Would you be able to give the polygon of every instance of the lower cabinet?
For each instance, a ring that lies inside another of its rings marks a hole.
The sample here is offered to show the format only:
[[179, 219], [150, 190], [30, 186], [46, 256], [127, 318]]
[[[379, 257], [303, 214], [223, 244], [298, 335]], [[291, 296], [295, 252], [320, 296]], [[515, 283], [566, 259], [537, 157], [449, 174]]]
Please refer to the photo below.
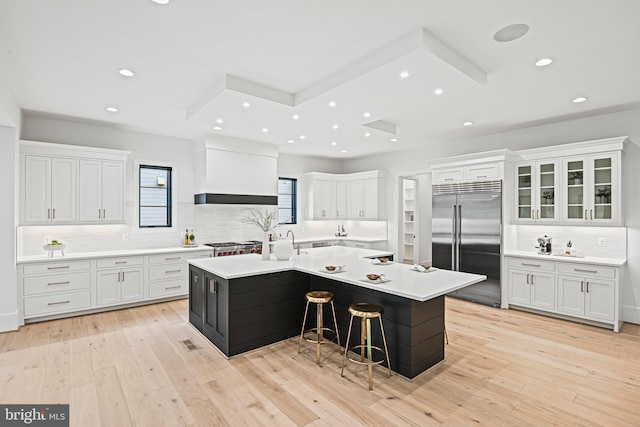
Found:
[[98, 306], [132, 302], [144, 299], [143, 276], [143, 267], [131, 267], [131, 268], [97, 271], [96, 276], [96, 286], [97, 304]]
[[226, 354], [229, 352], [228, 331], [228, 311], [229, 281], [216, 276], [210, 273], [204, 272], [204, 302], [203, 333], [209, 340]]
[[508, 300], [510, 305], [542, 310], [549, 313], [584, 320], [611, 325], [616, 333], [619, 329], [619, 268], [608, 266], [558, 261], [549, 261], [524, 258], [508, 257]]

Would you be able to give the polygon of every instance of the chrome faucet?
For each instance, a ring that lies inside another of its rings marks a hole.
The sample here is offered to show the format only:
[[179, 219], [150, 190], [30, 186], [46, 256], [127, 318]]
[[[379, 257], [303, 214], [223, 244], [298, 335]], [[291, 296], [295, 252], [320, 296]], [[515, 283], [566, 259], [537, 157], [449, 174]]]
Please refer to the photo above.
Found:
[[286, 234], [287, 238], [290, 232], [291, 233], [292, 239], [292, 243], [293, 247], [297, 250], [297, 255], [300, 255], [300, 247], [299, 243], [297, 247], [296, 248], [295, 241], [295, 236], [293, 231], [292, 230], [288, 230]]

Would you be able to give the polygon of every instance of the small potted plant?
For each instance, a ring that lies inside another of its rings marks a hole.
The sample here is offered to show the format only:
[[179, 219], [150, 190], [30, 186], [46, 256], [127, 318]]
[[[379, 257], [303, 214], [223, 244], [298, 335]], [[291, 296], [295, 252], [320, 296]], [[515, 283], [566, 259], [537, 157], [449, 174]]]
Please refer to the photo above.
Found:
[[554, 192], [552, 191], [544, 191], [542, 195], [542, 196], [545, 200], [545, 204], [548, 205], [553, 205], [554, 203]]

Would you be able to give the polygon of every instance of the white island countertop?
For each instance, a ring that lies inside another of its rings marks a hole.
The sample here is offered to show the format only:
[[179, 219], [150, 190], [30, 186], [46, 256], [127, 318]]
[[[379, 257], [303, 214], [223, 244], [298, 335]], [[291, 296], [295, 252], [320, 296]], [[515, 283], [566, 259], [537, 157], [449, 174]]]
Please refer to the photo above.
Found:
[[[339, 246], [303, 249], [300, 255], [294, 254], [289, 261], [279, 261], [272, 255], [270, 260], [261, 260], [261, 255], [249, 255], [189, 260], [190, 264], [225, 279], [232, 279], [293, 270], [328, 278], [338, 281], [395, 295], [419, 301], [425, 301], [481, 281], [486, 280], [486, 276], [438, 269], [423, 273], [413, 270], [411, 265], [391, 262], [384, 264], [374, 264], [375, 260], [370, 258], [389, 256], [392, 252]], [[385, 275], [386, 283], [373, 283], [367, 280], [366, 275], [372, 273]], [[339, 273], [329, 273], [323, 268], [328, 265], [339, 265], [344, 267]]]

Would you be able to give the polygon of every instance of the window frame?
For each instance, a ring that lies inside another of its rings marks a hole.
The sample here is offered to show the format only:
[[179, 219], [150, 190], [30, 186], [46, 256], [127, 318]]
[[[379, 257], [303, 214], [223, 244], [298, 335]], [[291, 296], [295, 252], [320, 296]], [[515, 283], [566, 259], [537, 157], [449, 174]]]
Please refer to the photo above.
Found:
[[[136, 178], [132, 180], [133, 204], [131, 213], [133, 217], [132, 221], [133, 225], [131, 232], [135, 234], [162, 233], [173, 233], [178, 232], [178, 223], [179, 221], [177, 207], [178, 202], [179, 172], [178, 164], [174, 162], [166, 161], [138, 159], [133, 159], [133, 169], [132, 173]], [[169, 167], [172, 169], [171, 186], [171, 202], [172, 200], [171, 213], [172, 223], [171, 227], [140, 227], [140, 216], [139, 212], [140, 200], [140, 166], [150, 166]]]
[[291, 209], [290, 221], [280, 223], [278, 224], [294, 225], [298, 223], [297, 214], [297, 207], [298, 185], [298, 179], [290, 177], [278, 177], [278, 203], [276, 207], [277, 215], [278, 219], [281, 208], [280, 207], [280, 195], [289, 193], [279, 193], [280, 181], [283, 180], [289, 181], [292, 183], [291, 202], [291, 206], [286, 209]]

